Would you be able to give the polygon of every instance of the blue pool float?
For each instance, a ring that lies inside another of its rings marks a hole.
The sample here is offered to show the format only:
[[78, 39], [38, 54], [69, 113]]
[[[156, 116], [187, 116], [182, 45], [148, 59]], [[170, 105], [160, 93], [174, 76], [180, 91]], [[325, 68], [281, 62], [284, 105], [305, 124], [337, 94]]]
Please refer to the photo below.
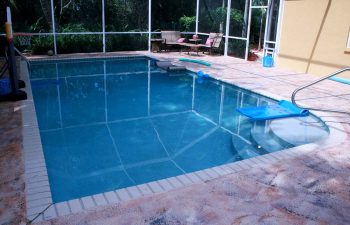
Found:
[[253, 120], [269, 120], [282, 118], [295, 117], [302, 117], [310, 115], [309, 110], [308, 110], [300, 108], [296, 106], [291, 102], [283, 100], [281, 100], [278, 104], [265, 106], [255, 107], [248, 107], [235, 109], [240, 113], [248, 117]]
[[188, 62], [195, 63], [203, 65], [210, 67], [211, 65], [210, 63], [200, 60], [192, 59], [184, 58], [180, 58], [179, 61]]
[[342, 83], [350, 85], [350, 80], [348, 79], [346, 79], [338, 77], [330, 77], [332, 78], [328, 78], [331, 80]]
[[198, 71], [197, 74], [198, 77], [201, 78], [209, 78], [209, 75], [205, 73], [202, 71]]

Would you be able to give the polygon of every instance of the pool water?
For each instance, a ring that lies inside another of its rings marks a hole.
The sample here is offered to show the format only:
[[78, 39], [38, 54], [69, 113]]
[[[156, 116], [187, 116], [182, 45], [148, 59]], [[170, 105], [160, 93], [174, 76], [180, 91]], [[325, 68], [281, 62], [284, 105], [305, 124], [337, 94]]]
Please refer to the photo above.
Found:
[[[232, 162], [311, 142], [325, 137], [327, 129], [321, 121], [311, 116], [304, 118], [281, 120], [274, 122], [253, 122], [238, 114], [235, 109], [239, 107], [273, 104], [272, 100], [234, 86], [211, 79], [201, 79], [189, 71], [169, 73], [156, 68], [152, 60], [144, 57], [127, 58], [93, 59], [61, 61], [36, 61], [31, 63], [31, 84], [52, 195], [54, 202], [59, 202], [149, 182]], [[285, 134], [292, 131], [282, 123], [292, 124], [304, 134], [290, 140], [279, 138], [278, 132]]]

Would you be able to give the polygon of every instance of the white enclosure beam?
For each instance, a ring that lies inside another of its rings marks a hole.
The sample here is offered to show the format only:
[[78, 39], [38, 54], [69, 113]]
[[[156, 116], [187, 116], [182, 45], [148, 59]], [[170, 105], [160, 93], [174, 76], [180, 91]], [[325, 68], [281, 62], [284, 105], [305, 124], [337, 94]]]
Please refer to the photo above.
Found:
[[[243, 40], [247, 40], [247, 38], [242, 37], [230, 36], [228, 35], [228, 37], [232, 39]], [[204, 33], [198, 32], [198, 34], [203, 35], [209, 36], [211, 34], [207, 33]], [[227, 35], [223, 35], [223, 37], [226, 37]]]
[[280, 45], [281, 34], [282, 24], [283, 17], [284, 5], [284, 0], [280, 0], [279, 4], [278, 20], [277, 29], [276, 40], [275, 51], [274, 62], [276, 66], [278, 62], [278, 57]]
[[271, 20], [270, 16], [271, 10], [271, 0], [268, 0], [268, 4], [266, 12], [266, 19], [265, 26], [264, 39], [263, 50], [264, 54], [262, 55], [266, 56], [267, 54], [267, 44], [266, 46], [268, 39], [267, 41], [268, 37], [268, 33], [271, 31], [269, 31], [271, 28], [271, 23], [270, 19]]
[[245, 58], [246, 62], [248, 60], [249, 48], [250, 36], [251, 24], [252, 4], [252, 0], [249, 0], [249, 11], [248, 18], [247, 33], [247, 38], [246, 45]]
[[248, 18], [249, 14], [248, 16], [249, 8], [249, 0], [245, 0], [244, 18], [244, 26], [242, 30], [242, 36], [246, 37], [247, 32]]
[[105, 27], [105, 0], [102, 0], [102, 27], [103, 41], [102, 39], [103, 43], [103, 53], [106, 53], [106, 42]]
[[200, 0], [197, 0], [196, 9], [196, 19], [195, 30], [196, 36], [198, 34], [198, 30], [199, 18], [199, 8]]
[[229, 39], [230, 23], [231, 7], [231, 0], [228, 0], [227, 9], [226, 27], [225, 35], [226, 33], [225, 41], [224, 56], [227, 56], [228, 54], [228, 46], [229, 42], [228, 44]]
[[269, 7], [267, 6], [253, 6], [250, 8], [255, 9], [266, 9]]
[[152, 11], [151, 13], [152, 0], [149, 0], [148, 9], [149, 7], [148, 16], [148, 52], [151, 52], [151, 15]]
[[51, 16], [52, 28], [52, 32], [54, 40], [54, 54], [57, 55], [57, 48], [56, 35], [55, 20], [54, 9], [54, 5], [53, 0], [51, 0]]

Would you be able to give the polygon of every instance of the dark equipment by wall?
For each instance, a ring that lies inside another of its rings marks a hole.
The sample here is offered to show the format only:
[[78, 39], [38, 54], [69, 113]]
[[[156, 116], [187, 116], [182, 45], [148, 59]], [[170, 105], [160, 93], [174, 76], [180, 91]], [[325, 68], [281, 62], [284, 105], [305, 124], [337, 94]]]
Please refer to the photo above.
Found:
[[9, 7], [8, 6], [7, 11], [8, 18], [5, 25], [6, 27], [6, 39], [1, 41], [4, 47], [5, 51], [5, 63], [0, 70], [0, 101], [18, 101], [27, 99], [27, 93], [19, 89], [24, 87], [25, 85], [23, 81], [19, 81], [18, 78], [15, 55], [13, 39], [12, 35], [11, 18]]

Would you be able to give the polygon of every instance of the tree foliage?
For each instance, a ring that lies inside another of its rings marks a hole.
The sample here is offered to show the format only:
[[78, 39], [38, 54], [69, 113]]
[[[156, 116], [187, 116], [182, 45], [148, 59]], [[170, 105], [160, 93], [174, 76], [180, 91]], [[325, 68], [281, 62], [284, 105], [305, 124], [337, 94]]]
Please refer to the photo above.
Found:
[[185, 16], [180, 17], [179, 22], [184, 28], [184, 31], [190, 31], [191, 26], [194, 24], [195, 24], [196, 20], [196, 17], [194, 16], [187, 16], [183, 15]]

